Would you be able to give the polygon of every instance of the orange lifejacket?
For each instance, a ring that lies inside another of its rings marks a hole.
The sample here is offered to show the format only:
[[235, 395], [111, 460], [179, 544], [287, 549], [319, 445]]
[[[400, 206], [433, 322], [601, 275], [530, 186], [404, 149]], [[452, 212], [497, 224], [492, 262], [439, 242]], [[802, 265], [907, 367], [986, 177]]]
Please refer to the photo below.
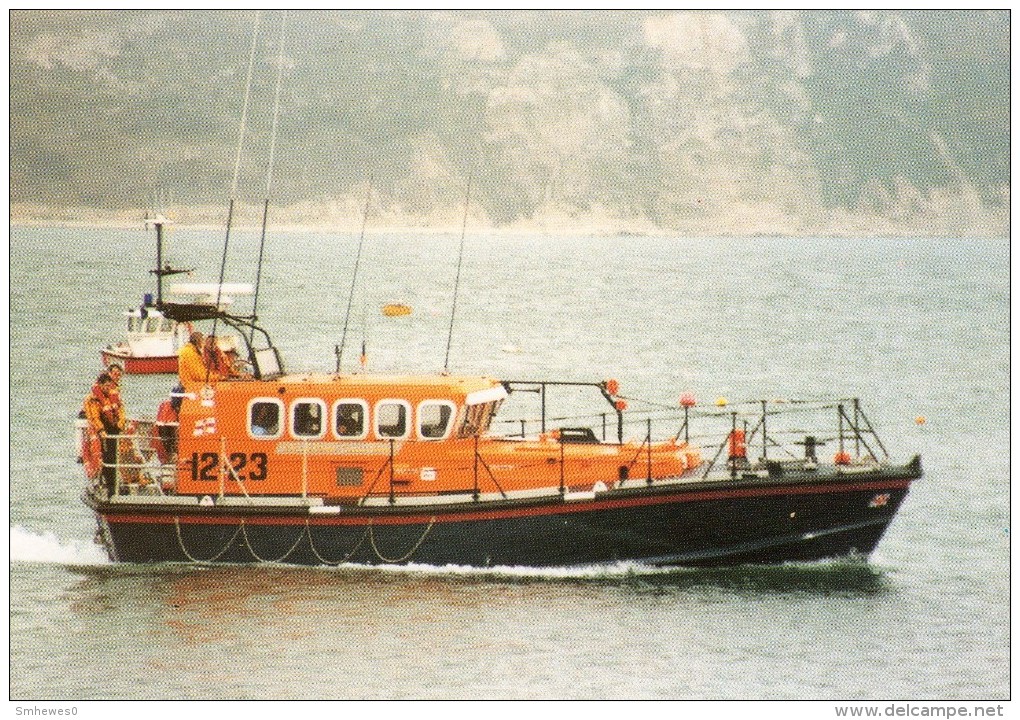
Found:
[[90, 427], [96, 433], [101, 431], [111, 434], [121, 433], [126, 427], [125, 411], [118, 391], [107, 393], [97, 384], [92, 387], [92, 391], [86, 398], [84, 404], [84, 411]]

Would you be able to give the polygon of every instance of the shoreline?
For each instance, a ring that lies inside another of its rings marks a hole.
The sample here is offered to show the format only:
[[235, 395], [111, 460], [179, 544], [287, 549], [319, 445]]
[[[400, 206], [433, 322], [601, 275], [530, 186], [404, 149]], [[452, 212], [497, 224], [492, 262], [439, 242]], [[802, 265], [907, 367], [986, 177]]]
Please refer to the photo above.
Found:
[[[926, 222], [899, 223], [880, 217], [859, 215], [837, 209], [824, 222], [808, 223], [786, 218], [758, 218], [759, 222], [733, 218], [705, 219], [675, 227], [661, 227], [645, 219], [572, 215], [555, 213], [504, 225], [494, 225], [486, 218], [469, 215], [466, 231], [470, 234], [490, 236], [573, 237], [674, 237], [711, 238], [817, 238], [874, 239], [917, 238], [1006, 239], [1010, 238], [1009, 217], [997, 217], [990, 213], [966, 223], [957, 218], [925, 218]], [[145, 212], [111, 211], [78, 208], [54, 209], [35, 206], [17, 208], [12, 205], [9, 216], [10, 227], [55, 228], [89, 228], [131, 230], [144, 228]], [[299, 222], [295, 216], [304, 214], [285, 207], [270, 217], [269, 230], [279, 232], [357, 234], [365, 219], [340, 213]], [[368, 231], [376, 233], [445, 235], [461, 233], [462, 221], [445, 217], [429, 222], [424, 218], [397, 218], [389, 217], [367, 222]], [[222, 209], [190, 208], [167, 214], [178, 228], [206, 232], [221, 231], [225, 225], [225, 213]], [[262, 222], [235, 221], [234, 228], [240, 231], [260, 231]], [[249, 215], [254, 208], [242, 208]], [[224, 218], [216, 219], [217, 211]]]

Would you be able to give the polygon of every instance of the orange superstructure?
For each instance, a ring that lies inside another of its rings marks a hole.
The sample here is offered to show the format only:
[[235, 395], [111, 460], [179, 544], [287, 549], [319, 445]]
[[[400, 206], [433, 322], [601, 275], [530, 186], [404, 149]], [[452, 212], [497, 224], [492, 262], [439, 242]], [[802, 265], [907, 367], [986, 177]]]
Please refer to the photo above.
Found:
[[371, 496], [438, 495], [469, 492], [502, 493], [557, 487], [577, 491], [633, 479], [676, 477], [700, 463], [699, 451], [682, 443], [601, 443], [585, 437], [575, 438], [552, 431], [530, 439], [495, 437], [488, 433], [491, 420], [508, 394], [502, 382], [483, 376], [382, 376], [356, 375], [287, 375], [271, 381], [223, 381], [209, 385], [184, 402], [180, 412], [176, 486], [177, 494], [318, 497], [330, 502], [354, 502]]

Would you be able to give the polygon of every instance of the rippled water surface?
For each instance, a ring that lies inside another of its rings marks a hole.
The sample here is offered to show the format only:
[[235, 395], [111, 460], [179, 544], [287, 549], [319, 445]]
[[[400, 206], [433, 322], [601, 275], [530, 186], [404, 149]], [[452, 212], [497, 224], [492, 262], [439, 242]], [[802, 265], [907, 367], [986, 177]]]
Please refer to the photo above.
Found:
[[[119, 337], [122, 310], [139, 302], [149, 283], [153, 241], [142, 231], [13, 228], [11, 243], [11, 695], [13, 699], [326, 698], [980, 699], [1009, 697], [1008, 242], [1002, 241], [755, 239], [468, 237], [449, 362], [451, 370], [517, 379], [620, 380], [624, 395], [673, 404], [683, 390], [701, 399], [859, 396], [895, 459], [922, 453], [926, 471], [868, 564], [860, 561], [768, 568], [660, 571], [639, 566], [541, 571], [522, 569], [113, 566], [92, 543], [94, 522], [79, 498], [82, 476], [74, 461], [71, 422], [99, 367], [98, 349]], [[350, 368], [365, 338], [373, 370], [439, 371], [444, 365], [458, 236], [368, 233], [343, 362]], [[271, 234], [259, 311], [291, 369], [333, 369], [344, 320], [356, 242], [351, 234]], [[170, 256], [202, 282], [217, 276], [222, 234], [179, 230], [171, 236]], [[131, 411], [151, 413], [167, 378], [127, 378], [124, 392]], [[227, 275], [234, 281], [250, 281], [254, 239], [238, 235]], [[415, 307], [409, 318], [383, 319], [378, 306], [399, 301]]]

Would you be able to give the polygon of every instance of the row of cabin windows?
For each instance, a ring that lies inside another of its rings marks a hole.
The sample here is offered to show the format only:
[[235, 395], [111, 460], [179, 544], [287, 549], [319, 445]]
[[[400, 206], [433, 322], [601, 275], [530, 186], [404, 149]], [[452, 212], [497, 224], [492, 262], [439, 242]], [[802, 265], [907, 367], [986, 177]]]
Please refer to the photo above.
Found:
[[[314, 398], [298, 398], [290, 403], [287, 419], [291, 437], [316, 440], [325, 437], [328, 430], [335, 438], [354, 440], [368, 438], [370, 428], [377, 439], [402, 439], [410, 437], [412, 428], [416, 429], [417, 437], [424, 440], [441, 440], [449, 435], [457, 408], [452, 402], [444, 400], [425, 400], [417, 405], [416, 425], [412, 425], [412, 407], [407, 401], [395, 399], [382, 400], [376, 403], [371, 423], [368, 402], [358, 399], [338, 399], [328, 410], [325, 401]], [[284, 402], [276, 398], [257, 398], [249, 403], [248, 427], [251, 437], [278, 438], [284, 433], [281, 421], [285, 416]], [[468, 406], [464, 419], [457, 433], [459, 437], [467, 437], [486, 429], [498, 403]]]

